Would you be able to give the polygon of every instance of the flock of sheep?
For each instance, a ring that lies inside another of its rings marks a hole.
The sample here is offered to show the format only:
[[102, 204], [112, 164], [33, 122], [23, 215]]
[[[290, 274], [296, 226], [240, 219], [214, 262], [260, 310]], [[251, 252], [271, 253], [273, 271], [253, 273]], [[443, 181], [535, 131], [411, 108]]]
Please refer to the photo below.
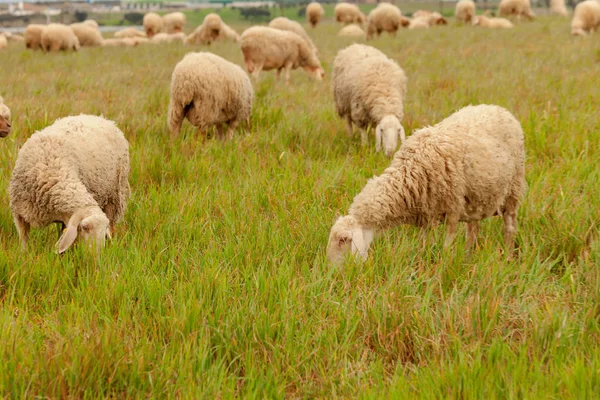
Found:
[[[468, 243], [475, 244], [480, 220], [496, 215], [503, 216], [506, 246], [510, 250], [514, 244], [517, 210], [526, 190], [524, 166], [524, 135], [520, 124], [508, 110], [492, 105], [467, 106], [433, 126], [414, 131], [407, 139], [402, 124], [407, 78], [401, 67], [379, 50], [363, 44], [353, 44], [337, 52], [333, 65], [332, 78], [334, 103], [339, 116], [346, 121], [350, 136], [354, 125], [361, 129], [363, 143], [367, 141], [369, 128], [374, 128], [376, 149], [393, 158], [390, 166], [379, 176], [373, 177], [355, 198], [347, 215], [339, 218], [331, 229], [327, 253], [330, 261], [340, 263], [348, 253], [365, 260], [376, 231], [403, 224], [427, 227], [446, 222], [446, 247], [451, 243], [459, 222], [466, 222]], [[78, 239], [100, 249], [124, 214], [129, 196], [129, 147], [124, 135], [113, 122], [97, 116], [81, 115], [57, 120], [54, 124], [32, 135], [20, 149], [10, 184], [10, 205], [22, 245], [26, 245], [30, 228], [58, 223], [60, 236], [56, 251], [63, 253]], [[324, 76], [318, 50], [300, 23], [282, 17], [274, 19], [268, 26], [253, 26], [239, 35], [215, 14], [208, 14], [202, 24], [189, 36], [184, 36], [185, 15], [176, 13], [160, 16], [151, 12], [144, 17], [144, 32], [129, 28], [117, 33], [114, 39], [103, 39], [94, 21], [70, 25], [28, 26], [24, 39], [27, 47], [46, 51], [77, 50], [81, 45], [134, 45], [141, 42], [179, 40], [193, 44], [209, 44], [218, 40], [233, 40], [239, 43], [248, 72], [257, 80], [261, 71], [276, 70], [278, 77], [283, 70], [287, 82], [291, 69], [302, 68], [319, 80]], [[254, 96], [253, 85], [247, 73], [237, 65], [209, 52], [188, 53], [176, 66], [172, 74], [167, 122], [172, 137], [178, 136], [185, 118], [202, 133], [214, 127], [220, 139], [232, 139], [238, 125], [250, 119]], [[393, 34], [401, 27], [424, 27], [448, 23], [440, 14], [421, 11], [408, 20], [394, 5], [382, 3], [366, 17], [355, 5], [340, 2], [335, 9], [336, 20], [346, 25], [339, 34], [367, 23], [366, 39], [387, 32]], [[576, 7], [573, 23], [574, 34], [590, 33], [600, 25], [600, 5], [594, 0], [586, 0]], [[493, 27], [506, 27], [500, 19], [476, 16], [474, 2], [462, 0], [456, 5], [456, 19], [461, 22]], [[533, 19], [529, 0], [502, 0], [499, 14]], [[0, 137], [10, 133], [10, 111], [0, 96]], [[314, 28], [325, 14], [320, 4], [312, 2], [307, 8], [307, 20]], [[565, 4], [553, 1], [553, 9], [560, 10]]]

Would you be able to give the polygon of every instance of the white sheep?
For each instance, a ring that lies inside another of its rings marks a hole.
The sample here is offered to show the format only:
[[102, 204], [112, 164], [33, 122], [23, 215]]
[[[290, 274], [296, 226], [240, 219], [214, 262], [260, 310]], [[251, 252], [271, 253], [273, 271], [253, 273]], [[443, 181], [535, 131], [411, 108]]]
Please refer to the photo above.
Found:
[[85, 24], [93, 28], [98, 29], [99, 29], [99, 25], [95, 20], [91, 19], [86, 19], [88, 20], [83, 21], [83, 24]]
[[455, 236], [458, 222], [467, 222], [467, 241], [470, 246], [476, 243], [480, 220], [496, 215], [503, 216], [505, 243], [508, 249], [512, 251], [516, 234], [517, 210], [526, 190], [524, 167], [524, 137], [521, 125], [511, 113], [503, 108], [491, 104], [465, 107], [434, 126], [418, 130], [404, 143], [382, 175], [373, 177], [354, 199], [347, 215], [339, 218], [331, 229], [328, 246], [328, 259], [335, 264], [341, 263], [349, 252], [365, 261], [375, 232], [404, 224], [426, 227], [445, 221], [447, 230], [445, 247], [449, 246]]
[[365, 39], [365, 33], [361, 27], [355, 24], [351, 24], [345, 26], [339, 31], [338, 36], [345, 37], [361, 38]]
[[424, 28], [428, 28], [437, 25], [447, 25], [447, 21], [440, 13], [436, 12], [429, 12], [428, 14], [413, 18], [409, 23], [408, 27], [409, 29]]
[[403, 70], [392, 60], [375, 48], [360, 44], [354, 44], [339, 51], [334, 61], [332, 78], [334, 99], [337, 112], [347, 123], [348, 135], [352, 135], [354, 123], [361, 129], [362, 143], [366, 145], [368, 128], [374, 126], [376, 137], [376, 151], [383, 150], [388, 157], [392, 156], [396, 149], [399, 137], [403, 143], [405, 139], [405, 133], [401, 123], [403, 116], [403, 106], [406, 95], [407, 79]]
[[504, 18], [496, 18], [488, 17], [484, 15], [479, 15], [481, 16], [476, 16], [473, 20], [473, 26], [479, 26], [487, 28], [504, 28], [506, 29], [514, 27], [513, 23], [509, 20]]
[[320, 3], [316, 2], [312, 2], [306, 6], [306, 14], [307, 22], [312, 26], [310, 27], [315, 28], [325, 13], [324, 9]]
[[61, 253], [68, 249], [78, 237], [99, 249], [114, 230], [114, 225], [123, 217], [130, 192], [128, 181], [129, 167], [129, 156], [128, 143], [123, 134], [113, 122], [97, 116], [81, 115], [59, 119], [52, 125], [32, 135], [21, 148], [10, 181], [10, 205], [23, 249], [27, 244], [30, 227], [44, 227], [55, 222], [66, 227], [57, 244], [57, 251]]
[[182, 32], [177, 32], [179, 33], [160, 33], [153, 36], [150, 40], [153, 43], [166, 43], [179, 42], [184, 43], [186, 39], [186, 35]]
[[313, 75], [316, 79], [321, 80], [324, 76], [324, 71], [314, 51], [303, 38], [292, 32], [267, 27], [255, 26], [244, 31], [241, 37], [240, 44], [248, 72], [258, 79], [260, 72], [276, 69], [278, 78], [281, 71], [285, 70], [286, 83], [289, 82], [289, 70], [301, 67]]
[[498, 7], [499, 17], [514, 16], [519, 20], [524, 17], [530, 20], [535, 19], [535, 14], [532, 12], [530, 0], [501, 0]]
[[336, 4], [334, 11], [337, 22], [345, 24], [357, 24], [362, 26], [366, 21], [366, 17], [360, 10], [357, 5], [343, 2]]
[[571, 25], [571, 31], [572, 35], [576, 35], [585, 36], [597, 30], [600, 26], [600, 2], [593, 0], [587, 0], [578, 4], [575, 8]]
[[366, 37], [368, 41], [375, 36], [379, 37], [382, 32], [386, 32], [393, 36], [395, 36], [398, 29], [402, 26], [408, 26], [409, 22], [407, 18], [403, 17], [399, 8], [392, 4], [386, 3], [380, 3], [377, 7], [370, 12], [367, 19], [367, 28]]
[[26, 49], [37, 50], [42, 48], [41, 43], [41, 38], [42, 32], [45, 26], [38, 24], [31, 24], [26, 27], [24, 34], [25, 43]]
[[176, 33], [183, 32], [186, 22], [186, 16], [181, 12], [173, 12], [163, 16], [163, 21], [165, 33], [170, 34]]
[[268, 26], [272, 28], [278, 29], [295, 33], [304, 39], [310, 47], [314, 50], [316, 55], [318, 56], [318, 50], [300, 23], [289, 19], [285, 17], [277, 17], [270, 22]]
[[153, 12], [151, 12], [144, 15], [143, 22], [144, 29], [147, 37], [150, 38], [155, 35], [163, 31], [164, 26], [164, 22], [161, 16]]
[[77, 23], [69, 25], [78, 39], [81, 47], [87, 47], [102, 46], [104, 39], [103, 37], [97, 28], [92, 27], [90, 23]]
[[146, 38], [146, 36], [145, 32], [140, 31], [135, 28], [126, 28], [116, 32], [114, 35], [115, 38], [134, 38], [139, 37]]
[[80, 48], [80, 43], [72, 28], [66, 25], [60, 24], [49, 24], [42, 29], [41, 40], [41, 44], [42, 50], [46, 52], [67, 51], [73, 50], [77, 52]]
[[202, 24], [194, 30], [192, 34], [188, 35], [184, 42], [187, 44], [202, 44], [209, 45], [213, 42], [219, 40], [231, 40], [238, 42], [240, 38], [239, 34], [234, 30], [222, 21], [221, 17], [217, 14], [213, 13], [209, 13], [205, 17]]
[[172, 139], [179, 134], [183, 120], [187, 118], [201, 132], [215, 125], [220, 138], [224, 137], [223, 124], [228, 126], [226, 137], [231, 139], [235, 129], [240, 122], [246, 121], [250, 118], [254, 95], [253, 87], [248, 76], [239, 66], [211, 53], [205, 52], [187, 54], [176, 66], [173, 72], [171, 83], [171, 96], [168, 113], [168, 122]]
[[565, 17], [567, 17], [569, 13], [565, 4], [565, 0], [550, 0], [551, 13], [554, 14]]
[[3, 138], [10, 134], [11, 128], [11, 111], [5, 103], [4, 105], [4, 100], [0, 95], [0, 137]]
[[476, 8], [475, 3], [471, 0], [461, 0], [456, 3], [455, 10], [455, 17], [457, 21], [463, 23], [468, 24], [472, 24], [474, 18], [476, 14]]

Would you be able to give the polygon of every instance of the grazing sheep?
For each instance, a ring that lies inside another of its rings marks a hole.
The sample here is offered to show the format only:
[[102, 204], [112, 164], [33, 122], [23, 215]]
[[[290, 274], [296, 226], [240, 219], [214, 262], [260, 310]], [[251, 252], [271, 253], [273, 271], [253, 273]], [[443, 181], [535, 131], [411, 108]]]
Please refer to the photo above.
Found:
[[164, 25], [163, 19], [157, 14], [152, 12], [144, 15], [143, 22], [144, 29], [147, 37], [150, 38], [155, 35], [163, 31]]
[[370, 12], [367, 21], [366, 39], [369, 40], [375, 36], [379, 37], [382, 32], [386, 32], [395, 37], [397, 31], [403, 24], [408, 22], [408, 20], [403, 18], [400, 9], [394, 5], [387, 3], [380, 3], [377, 7]]
[[186, 16], [181, 12], [173, 12], [163, 16], [164, 29], [166, 33], [171, 34], [176, 33], [183, 32], [186, 22]]
[[85, 24], [93, 28], [97, 29], [99, 28], [99, 24], [94, 20], [92, 19], [88, 19], [84, 21], [83, 24]]
[[351, 24], [345, 26], [339, 31], [338, 36], [344, 37], [365, 38], [365, 33], [361, 27], [355, 24]]
[[301, 24], [297, 22], [284, 17], [277, 17], [270, 22], [268, 26], [277, 29], [281, 30], [288, 31], [295, 33], [304, 39], [310, 47], [314, 50], [316, 55], [319, 55], [318, 50], [304, 29]]
[[468, 24], [472, 24], [474, 18], [476, 14], [476, 8], [475, 3], [471, 0], [461, 0], [456, 4], [455, 11], [455, 17], [457, 21], [463, 23]]
[[10, 183], [10, 206], [23, 248], [26, 247], [30, 226], [43, 227], [55, 222], [66, 227], [57, 244], [57, 249], [60, 254], [68, 249], [78, 236], [92, 246], [102, 247], [106, 238], [114, 232], [114, 225], [123, 217], [130, 192], [128, 181], [129, 167], [128, 143], [123, 134], [113, 122], [97, 116], [82, 115], [59, 119], [52, 125], [33, 134], [20, 149]]
[[586, 36], [591, 33], [592, 33], [600, 27], [600, 2], [593, 0], [587, 0], [578, 4], [575, 8], [571, 25], [571, 31], [572, 35]]
[[141, 37], [145, 39], [146, 35], [145, 33], [134, 28], [126, 28], [116, 32], [114, 35], [115, 38], [130, 38]]
[[306, 6], [306, 14], [307, 22], [312, 26], [310, 27], [315, 28], [325, 13], [324, 9], [320, 3], [316, 2], [312, 2]]
[[72, 28], [66, 25], [60, 24], [50, 24], [45, 26], [42, 32], [41, 39], [41, 46], [43, 51], [48, 52], [67, 51], [71, 50], [78, 51], [80, 48], [80, 43]]
[[412, 15], [412, 19], [417, 18], [428, 17], [432, 12], [428, 10], [416, 10]]
[[154, 43], [171, 43], [175, 41], [178, 41], [182, 43], [186, 40], [186, 35], [182, 32], [177, 32], [179, 33], [174, 33], [170, 34], [166, 33], [160, 33], [155, 35], [151, 38], [151, 42]]
[[337, 22], [345, 24], [357, 24], [362, 26], [366, 21], [366, 17], [360, 10], [357, 5], [343, 2], [336, 5], [334, 11]]
[[175, 66], [171, 82], [171, 96], [168, 113], [168, 123], [172, 138], [179, 134], [183, 120], [187, 118], [199, 131], [203, 131], [215, 125], [220, 137], [224, 137], [223, 124], [228, 126], [226, 137], [231, 140], [235, 129], [240, 122], [250, 119], [254, 94], [253, 88], [248, 76], [239, 66], [211, 53], [205, 52], [189, 53]]
[[115, 38], [105, 39], [102, 44], [103, 47], [134, 47], [138, 45], [138, 43], [135, 38], [128, 37], [125, 37], [121, 38]]
[[561, 16], [566, 17], [568, 16], [568, 11], [566, 7], [565, 2], [564, 0], [550, 0], [551, 13]]
[[387, 157], [391, 157], [396, 150], [399, 136], [403, 143], [405, 139], [405, 133], [401, 123], [403, 116], [403, 105], [406, 94], [407, 79], [403, 70], [392, 60], [375, 48], [360, 44], [354, 44], [339, 51], [334, 61], [332, 82], [334, 98], [337, 113], [347, 121], [348, 135], [352, 135], [354, 122], [361, 129], [362, 143], [366, 145], [367, 137], [367, 129], [372, 126], [376, 126], [376, 151], [383, 150]]
[[93, 27], [89, 24], [83, 23], [77, 23], [69, 25], [78, 39], [81, 47], [87, 47], [102, 46], [104, 39], [98, 29]]
[[11, 130], [11, 126], [10, 122], [11, 118], [11, 112], [9, 108], [5, 105], [2, 97], [0, 95], [0, 137], [3, 138], [9, 134]]
[[1, 34], [0, 35], [0, 49], [3, 49], [7, 47], [8, 45], [8, 41], [5, 35]]
[[427, 29], [431, 27], [428, 21], [427, 17], [419, 17], [417, 18], [413, 18], [410, 22], [408, 28], [409, 29], [418, 29], [423, 28]]
[[214, 13], [210, 13], [205, 16], [202, 24], [194, 30], [194, 32], [188, 36], [185, 41], [186, 44], [197, 44], [210, 45], [212, 42], [217, 40], [221, 34], [224, 23], [219, 15]]
[[447, 21], [440, 13], [436, 12], [431, 12], [425, 16], [421, 16], [416, 18], [413, 18], [410, 22], [408, 27], [409, 29], [422, 28], [428, 28], [435, 25], [447, 25]]
[[24, 42], [24, 37], [18, 34], [14, 34], [10, 32], [0, 32], [0, 36], [2, 36], [2, 35], [6, 38], [8, 43], [12, 42], [10, 41], [19, 42]]
[[44, 25], [35, 24], [31, 24], [26, 27], [24, 34], [25, 43], [26, 49], [36, 50], [42, 48], [41, 44], [41, 40], [42, 32], [45, 27]]
[[221, 40], [231, 40], [235, 42], [239, 42], [240, 38], [240, 35], [232, 28], [223, 22], [222, 21], [221, 30], [218, 39]]
[[532, 12], [530, 0], [501, 0], [498, 7], [499, 15], [500, 17], [513, 16], [519, 20], [524, 17], [530, 20], [535, 19], [535, 14]]
[[493, 18], [482, 15], [475, 17], [473, 21], [473, 26], [479, 26], [487, 28], [512, 28], [514, 27], [513, 23], [509, 20], [504, 18]]
[[404, 224], [426, 227], [445, 221], [447, 230], [445, 248], [450, 245], [455, 235], [458, 222], [467, 222], [467, 240], [469, 245], [475, 244], [480, 220], [496, 215], [504, 217], [504, 235], [507, 248], [513, 250], [516, 234], [517, 210], [526, 190], [524, 167], [524, 137], [521, 125], [510, 112], [503, 108], [491, 105], [467, 106], [434, 126], [418, 130], [404, 143], [382, 175], [373, 177], [354, 199], [347, 215], [339, 218], [331, 229], [328, 246], [328, 259], [338, 265], [348, 253], [366, 260], [375, 232]]
[[266, 27], [254, 26], [243, 32], [240, 43], [248, 72], [258, 79], [260, 72], [276, 69], [278, 78], [281, 70], [285, 70], [286, 83], [289, 83], [289, 70], [301, 67], [314, 76], [318, 81], [324, 77], [324, 71], [319, 60], [316, 55], [303, 38], [292, 32]]

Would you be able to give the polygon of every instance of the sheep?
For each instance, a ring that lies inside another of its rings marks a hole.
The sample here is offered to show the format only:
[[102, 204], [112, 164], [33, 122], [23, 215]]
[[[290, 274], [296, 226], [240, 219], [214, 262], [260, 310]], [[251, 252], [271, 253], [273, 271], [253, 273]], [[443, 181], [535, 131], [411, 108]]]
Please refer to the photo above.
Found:
[[93, 28], [90, 24], [82, 23], [77, 23], [69, 25], [79, 40], [80, 46], [85, 47], [102, 46], [104, 39], [101, 34], [97, 28]]
[[205, 16], [202, 24], [194, 30], [194, 32], [188, 36], [185, 41], [186, 44], [206, 44], [210, 45], [212, 42], [217, 40], [221, 34], [224, 24], [220, 16], [214, 13], [210, 13]]
[[41, 38], [42, 32], [45, 27], [44, 25], [34, 24], [29, 24], [26, 28], [24, 33], [25, 45], [27, 49], [36, 50], [42, 48], [41, 43]]
[[413, 18], [410, 22], [408, 28], [409, 29], [417, 29], [424, 28], [426, 29], [430, 27], [429, 23], [426, 17], [419, 17], [417, 18]]
[[254, 26], [244, 31], [241, 37], [240, 44], [248, 72], [257, 80], [261, 71], [276, 69], [278, 78], [281, 70], [285, 70], [286, 83], [289, 83], [289, 70], [301, 67], [314, 76], [318, 81], [324, 77], [324, 71], [318, 58], [303, 38], [292, 32], [266, 27]]
[[345, 24], [357, 24], [362, 26], [366, 21], [366, 17], [360, 10], [357, 5], [343, 2], [336, 4], [334, 11], [337, 22]]
[[225, 39], [234, 41], [235, 42], [239, 42], [240, 38], [240, 35], [232, 28], [223, 22], [222, 21], [221, 27], [221, 31], [220, 31], [218, 39], [225, 40]]
[[175, 41], [180, 41], [178, 42], [184, 43], [186, 39], [186, 35], [182, 32], [177, 32], [179, 33], [166, 34], [168, 33], [160, 33], [153, 36], [150, 41], [153, 43], [171, 43]]
[[8, 45], [8, 41], [5, 35], [4, 34], [0, 34], [0, 49], [3, 49], [7, 47]]
[[176, 66], [173, 72], [171, 83], [171, 95], [168, 113], [168, 124], [172, 139], [179, 134], [183, 120], [187, 118], [199, 131], [203, 131], [214, 125], [220, 137], [224, 138], [223, 124], [228, 126], [226, 137], [231, 140], [235, 129], [240, 122], [249, 120], [251, 113], [254, 95], [253, 87], [248, 76], [239, 66], [211, 53], [205, 52], [188, 53]]
[[365, 33], [360, 26], [359, 26], [355, 24], [345, 25], [339, 32], [337, 36], [346, 37], [365, 38]]
[[332, 78], [334, 99], [337, 112], [347, 123], [348, 134], [352, 136], [354, 122], [361, 130], [362, 143], [366, 145], [367, 137], [367, 129], [371, 126], [376, 126], [376, 151], [383, 150], [387, 157], [391, 157], [396, 149], [399, 136], [403, 143], [405, 139], [405, 133], [401, 123], [403, 116], [403, 105], [406, 94], [407, 79], [403, 70], [392, 60], [375, 48], [360, 44], [354, 44], [339, 51], [334, 61]]
[[440, 13], [436, 12], [431, 12], [425, 16], [420, 16], [411, 20], [408, 27], [409, 29], [422, 28], [428, 28], [435, 25], [447, 25], [447, 21]]
[[11, 112], [9, 108], [4, 103], [2, 96], [0, 96], [0, 138], [4, 138], [10, 133], [11, 129], [11, 122], [10, 124], [11, 116]]
[[428, 17], [432, 12], [428, 10], [416, 10], [412, 15], [413, 20], [415, 18]]
[[43, 28], [41, 39], [41, 46], [43, 51], [47, 52], [52, 51], [52, 52], [59, 51], [67, 51], [71, 50], [78, 51], [80, 48], [80, 43], [72, 28], [62, 24], [50, 24]]
[[312, 2], [306, 6], [306, 14], [307, 22], [312, 26], [310, 27], [315, 28], [325, 13], [324, 9], [320, 3], [316, 2]]
[[289, 19], [285, 17], [277, 17], [270, 22], [268, 26], [272, 28], [288, 31], [295, 33], [304, 39], [310, 47], [314, 50], [316, 55], [318, 56], [318, 50], [302, 26], [302, 25], [295, 21]]
[[506, 29], [514, 27], [513, 23], [509, 20], [504, 18], [496, 18], [488, 17], [484, 15], [479, 15], [481, 16], [476, 16], [473, 20], [473, 26], [479, 26], [487, 28], [506, 28]]
[[461, 0], [457, 2], [455, 9], [455, 17], [457, 21], [463, 23], [468, 24], [472, 24], [474, 18], [476, 14], [476, 8], [475, 3], [471, 0]]
[[125, 37], [123, 38], [116, 38], [104, 39], [103, 43], [102, 44], [103, 47], [134, 47], [138, 45], [136, 38]]
[[498, 7], [499, 17], [514, 16], [519, 20], [524, 17], [530, 20], [535, 19], [535, 14], [532, 12], [530, 0], [501, 0]]
[[114, 35], [115, 38], [131, 38], [140, 37], [145, 38], [146, 34], [134, 28], [126, 28], [116, 32]]
[[156, 34], [162, 32], [164, 25], [163, 19], [159, 15], [155, 13], [151, 12], [144, 15], [143, 22], [144, 29], [147, 37], [150, 38]]
[[388, 32], [391, 36], [395, 36], [398, 29], [404, 24], [408, 25], [408, 20], [403, 18], [400, 9], [394, 5], [387, 3], [380, 3], [377, 7], [370, 12], [367, 21], [367, 26], [366, 39], [368, 40], [373, 39], [375, 34], [378, 38], [382, 32]]
[[84, 21], [83, 20], [83, 24], [85, 24], [93, 28], [97, 29], [99, 28], [99, 24], [94, 20], [92, 19], [88, 19]]
[[128, 143], [123, 134], [113, 122], [97, 116], [81, 115], [59, 119], [52, 125], [33, 134], [20, 149], [10, 182], [10, 206], [23, 249], [26, 248], [30, 227], [44, 227], [52, 223], [56, 223], [65, 228], [56, 245], [58, 253], [62, 253], [70, 247], [78, 236], [90, 245], [100, 249], [104, 244], [105, 238], [110, 238], [116, 223], [123, 217], [130, 192], [128, 180], [129, 168], [129, 156]]
[[186, 16], [181, 12], [173, 12], [163, 16], [164, 29], [166, 33], [171, 34], [176, 33], [183, 32], [186, 22]]
[[575, 8], [571, 25], [571, 34], [573, 35], [586, 36], [600, 27], [600, 3], [595, 0], [587, 0], [578, 4]]
[[565, 5], [565, 1], [563, 0], [550, 0], [551, 13], [561, 16], [566, 17], [568, 16], [568, 11]]
[[467, 222], [467, 245], [472, 246], [476, 243], [480, 220], [496, 215], [502, 216], [504, 220], [504, 240], [508, 250], [514, 250], [518, 207], [526, 191], [524, 160], [525, 156], [523, 131], [519, 122], [508, 110], [494, 105], [466, 106], [434, 126], [417, 130], [402, 146], [387, 169], [379, 177], [374, 176], [354, 199], [347, 215], [339, 218], [331, 229], [327, 251], [329, 260], [335, 264], [341, 263], [349, 252], [363, 260], [367, 259], [370, 245], [376, 232], [404, 224], [422, 227], [432, 226], [445, 220], [447, 232], [444, 248], [448, 248], [455, 236], [458, 222]]

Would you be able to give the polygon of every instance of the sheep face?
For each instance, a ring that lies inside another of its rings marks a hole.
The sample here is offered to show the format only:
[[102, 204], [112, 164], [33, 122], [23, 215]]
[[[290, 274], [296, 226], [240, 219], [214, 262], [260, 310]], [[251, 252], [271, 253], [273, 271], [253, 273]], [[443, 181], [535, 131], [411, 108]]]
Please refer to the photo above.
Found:
[[62, 253], [68, 249], [75, 241], [79, 237], [88, 247], [97, 251], [104, 247], [106, 238], [110, 238], [110, 232], [109, 228], [110, 224], [109, 220], [104, 213], [99, 210], [93, 210], [85, 215], [81, 213], [77, 213], [72, 216], [69, 221], [66, 229], [57, 243], [57, 249], [58, 253]]
[[376, 127], [376, 151], [382, 150], [387, 157], [392, 157], [394, 154], [398, 146], [398, 139], [399, 137], [402, 143], [405, 139], [405, 133], [404, 129], [397, 118], [394, 116], [385, 116]]
[[1, 138], [5, 137], [10, 133], [11, 129], [10, 119], [11, 115], [10, 110], [7, 106], [3, 105], [0, 105], [0, 136]]
[[323, 69], [321, 67], [317, 67], [305, 66], [304, 68], [309, 74], [313, 75], [316, 79], [320, 81], [321, 80], [325, 77], [325, 73]]
[[363, 227], [355, 221], [353, 217], [349, 216], [345, 216], [339, 218], [331, 229], [328, 245], [327, 255], [328, 259], [332, 264], [337, 265], [342, 264], [346, 256], [350, 253], [355, 257], [366, 261], [368, 255], [368, 251], [374, 235], [373, 230]]

